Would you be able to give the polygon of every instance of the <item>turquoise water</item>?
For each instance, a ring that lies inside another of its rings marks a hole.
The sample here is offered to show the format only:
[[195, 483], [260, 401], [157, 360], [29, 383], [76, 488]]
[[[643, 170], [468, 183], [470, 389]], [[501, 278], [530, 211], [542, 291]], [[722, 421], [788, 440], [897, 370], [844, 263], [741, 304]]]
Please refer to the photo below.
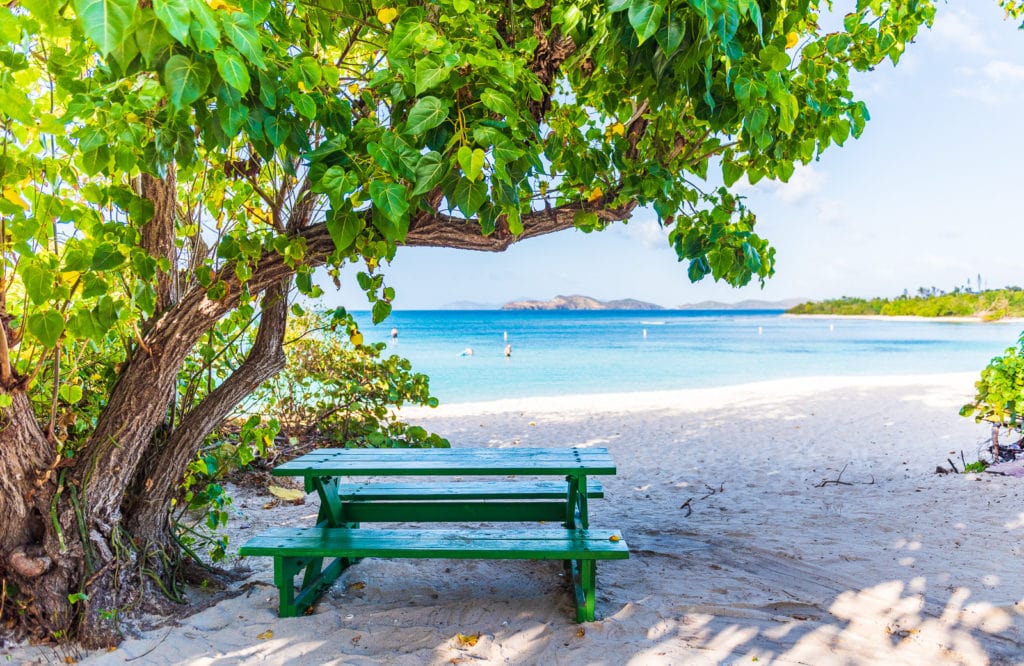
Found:
[[[355, 313], [367, 341], [387, 341], [390, 350], [411, 360], [416, 371], [430, 375], [432, 392], [444, 403], [519, 397], [709, 387], [791, 377], [822, 375], [879, 375], [976, 372], [1007, 347], [1015, 344], [1022, 327], [1020, 323], [965, 323], [783, 317], [775, 311], [588, 311], [584, 312], [460, 311], [408, 311], [394, 313], [383, 325], [371, 326], [368, 313]], [[505, 335], [512, 346], [511, 358], [504, 358]], [[400, 331], [396, 341], [390, 340], [392, 326]], [[466, 346], [475, 350], [472, 356], [461, 355]]]

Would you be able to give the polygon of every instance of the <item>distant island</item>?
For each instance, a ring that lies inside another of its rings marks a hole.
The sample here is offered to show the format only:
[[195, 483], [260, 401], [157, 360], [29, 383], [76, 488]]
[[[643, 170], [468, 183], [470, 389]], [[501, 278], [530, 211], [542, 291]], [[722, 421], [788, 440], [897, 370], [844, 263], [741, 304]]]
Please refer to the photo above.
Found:
[[1005, 318], [1024, 318], [1024, 290], [1017, 287], [972, 292], [958, 288], [948, 293], [934, 288], [920, 289], [914, 297], [906, 293], [894, 299], [882, 298], [869, 299], [845, 297], [837, 299], [803, 303], [787, 310], [787, 314], [806, 315], [847, 315], [912, 316], [934, 318], [974, 318], [986, 321], [995, 321]]
[[625, 299], [606, 301], [601, 301], [590, 297], [579, 295], [564, 296], [560, 295], [548, 301], [538, 301], [534, 300], [509, 302], [502, 306], [501, 310], [665, 310], [663, 306], [634, 299]]
[[677, 309], [684, 310], [785, 310], [792, 308], [805, 302], [805, 299], [799, 299], [795, 298], [776, 301], [752, 300], [746, 300], [735, 303], [727, 303], [716, 301], [703, 301], [698, 303], [694, 303], [679, 305]]

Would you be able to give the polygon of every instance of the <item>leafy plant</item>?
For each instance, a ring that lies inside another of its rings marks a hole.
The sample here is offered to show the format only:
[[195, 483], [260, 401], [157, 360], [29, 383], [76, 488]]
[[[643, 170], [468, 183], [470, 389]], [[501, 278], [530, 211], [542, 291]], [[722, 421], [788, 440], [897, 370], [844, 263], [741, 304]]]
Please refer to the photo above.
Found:
[[987, 421], [1001, 427], [1020, 431], [1022, 427], [1022, 411], [1024, 411], [1024, 334], [1022, 334], [1017, 347], [1008, 347], [1002, 356], [994, 357], [981, 373], [981, 377], [975, 384], [977, 392], [973, 402], [964, 405], [960, 411], [961, 416], [974, 417], [977, 422]]
[[395, 355], [385, 356], [386, 344], [362, 344], [362, 335], [351, 318], [325, 315], [307, 315], [293, 319], [289, 329], [289, 340], [285, 345], [287, 360], [285, 369], [256, 392], [250, 404], [264, 406], [267, 414], [280, 423], [284, 432], [293, 437], [307, 437], [313, 435], [350, 447], [448, 447], [448, 440], [397, 419], [395, 410], [407, 404], [435, 407], [439, 401], [430, 395], [428, 376], [414, 372], [408, 360]]
[[985, 471], [989, 465], [987, 462], [981, 460], [966, 464], [963, 470], [963, 473], [980, 473]]
[[977, 393], [973, 401], [960, 408], [960, 415], [974, 418], [976, 422], [988, 422], [992, 424], [993, 456], [998, 462], [999, 456], [999, 432], [1005, 430], [1021, 435], [1024, 429], [1024, 357], [1024, 332], [1018, 340], [1018, 347], [1007, 348], [1003, 355], [994, 357], [982, 371], [980, 379], [975, 383]]

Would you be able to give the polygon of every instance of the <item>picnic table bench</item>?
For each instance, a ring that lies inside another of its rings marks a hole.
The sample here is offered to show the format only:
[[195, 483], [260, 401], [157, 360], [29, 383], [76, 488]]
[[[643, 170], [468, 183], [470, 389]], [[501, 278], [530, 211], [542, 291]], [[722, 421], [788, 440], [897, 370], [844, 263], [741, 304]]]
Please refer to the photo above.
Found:
[[[571, 573], [579, 622], [594, 620], [597, 560], [628, 558], [628, 547], [617, 531], [589, 529], [588, 500], [603, 497], [603, 487], [588, 476], [615, 474], [615, 465], [605, 449], [549, 448], [458, 448], [450, 449], [319, 449], [275, 468], [272, 475], [302, 477], [307, 492], [316, 492], [321, 502], [315, 527], [273, 528], [247, 541], [239, 554], [274, 557], [274, 581], [279, 590], [279, 616], [301, 616], [347, 567], [362, 557], [411, 558], [563, 560]], [[505, 522], [518, 524], [499, 530], [467, 526], [454, 529], [364, 529], [361, 524], [388, 522]], [[371, 479], [342, 483], [340, 477], [414, 477], [403, 481]], [[553, 522], [561, 526], [556, 528], [531, 523]], [[302, 581], [296, 591], [295, 577], [302, 574]], [[468, 476], [492, 479], [460, 480]], [[335, 559], [324, 568], [324, 559]]]

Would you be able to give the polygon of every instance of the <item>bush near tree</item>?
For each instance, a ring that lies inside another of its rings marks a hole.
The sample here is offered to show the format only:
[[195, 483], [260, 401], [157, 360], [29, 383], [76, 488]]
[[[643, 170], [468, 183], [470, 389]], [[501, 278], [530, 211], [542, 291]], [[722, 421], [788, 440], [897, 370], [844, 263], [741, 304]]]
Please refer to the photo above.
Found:
[[[828, 4], [812, 0], [575, 0], [480, 1], [334, 0], [314, 4], [256, 0], [20, 0], [0, 6], [0, 483], [0, 618], [14, 636], [73, 639], [90, 648], [119, 642], [117, 616], [150, 606], [181, 577], [183, 559], [168, 510], [210, 432], [244, 399], [285, 366], [284, 341], [292, 287], [314, 299], [322, 294], [314, 268], [337, 284], [343, 264], [361, 264], [357, 286], [369, 295], [376, 321], [388, 315], [394, 295], [380, 271], [402, 246], [437, 246], [492, 251], [560, 229], [598, 230], [651, 206], [691, 280], [709, 276], [738, 286], [774, 272], [774, 250], [754, 231], [755, 217], [728, 188], [739, 180], [788, 179], [795, 167], [862, 133], [869, 114], [850, 88], [850, 74], [898, 59], [935, 10], [928, 0], [862, 0], [834, 27], [822, 28]], [[253, 340], [221, 374], [206, 367], [250, 326]]]

